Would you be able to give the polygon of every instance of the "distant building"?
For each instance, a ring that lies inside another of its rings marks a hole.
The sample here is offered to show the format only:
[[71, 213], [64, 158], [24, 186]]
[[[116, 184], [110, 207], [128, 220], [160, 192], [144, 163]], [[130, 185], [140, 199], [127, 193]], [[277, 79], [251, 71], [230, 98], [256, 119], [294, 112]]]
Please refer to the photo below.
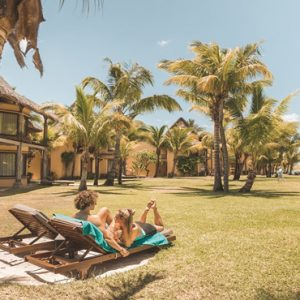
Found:
[[[0, 76], [0, 186], [17, 186], [26, 185], [29, 172], [36, 179], [46, 180], [48, 173], [47, 132], [47, 123], [49, 119], [55, 119], [55, 116], [42, 112], [40, 106], [25, 97], [20, 95]], [[34, 113], [42, 117], [44, 121], [44, 128], [37, 127], [31, 119]], [[44, 137], [42, 143], [37, 142], [33, 137], [37, 132], [44, 132]]]

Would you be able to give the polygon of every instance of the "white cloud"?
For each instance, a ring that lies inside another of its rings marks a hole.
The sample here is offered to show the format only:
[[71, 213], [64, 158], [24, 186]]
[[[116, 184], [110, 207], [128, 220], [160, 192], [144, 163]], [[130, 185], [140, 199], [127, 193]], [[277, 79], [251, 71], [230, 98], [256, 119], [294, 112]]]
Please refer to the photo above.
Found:
[[299, 122], [300, 120], [299, 115], [295, 114], [297, 113], [293, 113], [291, 114], [287, 114], [282, 117], [284, 121], [289, 122]]
[[169, 40], [161, 40], [157, 42], [158, 45], [162, 47], [164, 47], [168, 45], [171, 41]]

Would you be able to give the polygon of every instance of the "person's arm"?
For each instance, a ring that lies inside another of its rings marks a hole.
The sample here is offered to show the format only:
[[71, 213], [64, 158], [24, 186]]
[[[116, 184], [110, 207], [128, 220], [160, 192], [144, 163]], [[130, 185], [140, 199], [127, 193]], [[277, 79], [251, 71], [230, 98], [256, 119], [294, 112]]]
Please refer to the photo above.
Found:
[[128, 250], [123, 247], [120, 246], [115, 240], [112, 235], [109, 231], [105, 229], [105, 230], [101, 232], [103, 232], [103, 235], [108, 244], [114, 249], [120, 252], [120, 254], [124, 257], [128, 256], [130, 254]]
[[122, 237], [121, 237], [123, 242], [126, 247], [130, 247], [131, 246], [138, 235], [139, 233], [139, 229], [136, 225], [129, 233], [127, 230], [123, 225], [122, 227]]

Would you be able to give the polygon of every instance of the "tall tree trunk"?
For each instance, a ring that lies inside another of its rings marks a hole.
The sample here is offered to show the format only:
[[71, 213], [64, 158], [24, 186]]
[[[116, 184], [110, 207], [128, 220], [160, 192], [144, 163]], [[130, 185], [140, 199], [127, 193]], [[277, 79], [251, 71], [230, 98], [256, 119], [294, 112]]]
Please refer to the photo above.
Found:
[[115, 141], [115, 148], [114, 157], [111, 170], [107, 175], [107, 178], [104, 184], [106, 186], [113, 186], [114, 184], [114, 180], [116, 176], [116, 172], [118, 161], [119, 163], [120, 155], [120, 148], [121, 132], [119, 131], [117, 131]]
[[208, 162], [208, 149], [204, 149], [205, 153], [204, 152], [205, 158], [205, 175], [206, 177], [209, 173]]
[[214, 185], [213, 190], [214, 192], [223, 191], [222, 181], [221, 176], [220, 155], [220, 126], [219, 111], [215, 109], [214, 116]]
[[253, 186], [256, 175], [256, 172], [254, 170], [250, 170], [248, 174], [246, 183], [244, 185], [239, 191], [239, 192], [246, 193], [250, 192], [252, 187]]
[[124, 175], [127, 176], [127, 159], [124, 159], [123, 161], [123, 165]]
[[122, 184], [122, 178], [123, 166], [123, 162], [122, 158], [120, 158], [118, 164], [119, 164], [118, 171], [118, 184]]
[[229, 161], [228, 152], [225, 134], [225, 130], [223, 124], [223, 101], [221, 101], [219, 116], [220, 120], [220, 136], [222, 145], [223, 163], [223, 171], [224, 177], [223, 175], [224, 187], [224, 192], [228, 192], [229, 190]]
[[240, 155], [240, 154], [236, 152], [235, 155], [235, 165], [234, 176], [233, 180], [239, 180], [240, 178], [241, 170]]
[[209, 175], [212, 176], [213, 168], [213, 152], [214, 154], [213, 150], [214, 152], [213, 148], [210, 148], [210, 157], [211, 161], [210, 166], [210, 170]]
[[95, 160], [95, 170], [94, 181], [93, 185], [96, 186], [98, 186], [99, 172], [100, 157], [100, 153], [99, 155], [98, 151], [96, 151]]
[[81, 158], [82, 166], [81, 179], [79, 187], [79, 191], [87, 190], [87, 177], [88, 169], [89, 155], [88, 150], [85, 150], [82, 155]]
[[174, 153], [173, 166], [172, 165], [171, 177], [172, 179], [175, 175], [175, 169], [177, 162], [177, 154]]
[[289, 175], [292, 175], [293, 171], [293, 162], [292, 164], [291, 162], [290, 167]]
[[272, 165], [270, 161], [269, 160], [267, 167], [266, 177], [269, 178], [273, 177], [272, 176]]
[[77, 146], [75, 143], [73, 145], [74, 153], [72, 165], [72, 169], [71, 174], [72, 179], [74, 178], [75, 166], [76, 162]]
[[155, 172], [154, 176], [155, 178], [159, 176], [160, 159], [160, 150], [157, 149], [156, 152], [156, 157], [157, 155], [156, 161], [156, 165]]

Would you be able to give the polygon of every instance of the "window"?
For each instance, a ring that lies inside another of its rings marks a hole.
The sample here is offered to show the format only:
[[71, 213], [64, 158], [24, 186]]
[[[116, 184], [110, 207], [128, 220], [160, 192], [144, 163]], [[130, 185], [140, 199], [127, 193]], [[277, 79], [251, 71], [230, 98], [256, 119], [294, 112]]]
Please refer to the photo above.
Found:
[[16, 176], [16, 154], [14, 153], [8, 153], [0, 152], [0, 177], [12, 177]]
[[13, 135], [17, 135], [17, 129], [18, 119], [18, 115], [13, 113], [8, 113], [0, 112], [0, 134]]

